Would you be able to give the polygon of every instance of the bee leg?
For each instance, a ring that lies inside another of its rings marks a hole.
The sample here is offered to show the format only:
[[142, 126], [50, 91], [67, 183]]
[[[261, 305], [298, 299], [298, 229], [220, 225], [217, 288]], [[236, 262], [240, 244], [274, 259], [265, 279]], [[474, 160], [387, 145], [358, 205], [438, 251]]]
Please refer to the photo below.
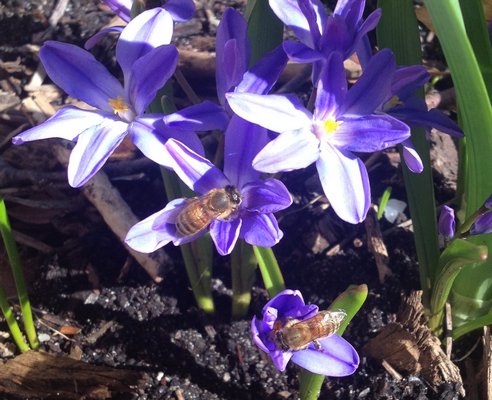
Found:
[[322, 348], [320, 344], [317, 340], [313, 340], [313, 344], [316, 349], [316, 350], [321, 351], [322, 351]]

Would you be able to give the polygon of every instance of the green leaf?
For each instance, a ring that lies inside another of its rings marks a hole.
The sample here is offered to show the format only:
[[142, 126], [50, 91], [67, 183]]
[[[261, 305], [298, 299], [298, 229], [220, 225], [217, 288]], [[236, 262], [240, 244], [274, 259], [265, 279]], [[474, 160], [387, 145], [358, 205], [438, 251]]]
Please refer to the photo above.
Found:
[[365, 302], [367, 298], [368, 292], [368, 288], [366, 284], [360, 285], [351, 285], [333, 301], [330, 307], [331, 310], [335, 310], [339, 309], [343, 310], [347, 314], [341, 325], [337, 332], [339, 335], [343, 335], [344, 331]]
[[453, 327], [452, 338], [456, 340], [465, 334], [488, 325], [492, 325], [492, 312], [487, 313], [487, 314], [468, 321], [462, 325], [456, 328]]
[[[479, 65], [479, 61], [488, 64], [490, 60], [490, 43], [484, 39], [483, 27], [472, 28], [474, 24], [485, 24], [485, 20], [479, 15], [477, 0], [462, 1], [463, 15], [458, 0], [424, 0], [430, 15], [451, 72], [456, 91], [459, 114], [466, 137], [465, 158], [464, 196], [463, 201], [464, 215], [462, 220], [468, 220], [492, 192], [492, 180], [489, 175], [492, 170], [492, 108], [490, 96], [490, 65]], [[492, 297], [492, 261], [488, 260], [464, 270], [457, 276], [452, 290], [451, 305], [453, 316], [453, 324], [457, 325], [488, 312], [487, 304]], [[467, 240], [478, 245], [482, 239], [476, 235]], [[492, 244], [492, 240], [484, 238], [482, 242], [490, 251]], [[484, 51], [477, 49], [482, 45], [489, 48]]]
[[391, 195], [392, 189], [391, 187], [387, 187], [383, 193], [383, 194], [380, 201], [377, 214], [377, 219], [379, 220], [382, 218], [383, 214]]
[[435, 332], [440, 332], [445, 305], [454, 282], [459, 273], [463, 268], [476, 266], [487, 259], [488, 250], [486, 246], [474, 244], [470, 241], [462, 239], [454, 239], [443, 252], [439, 260], [439, 266], [440, 272], [433, 288], [431, 300], [431, 316], [429, 320], [429, 328]]
[[[453, 317], [453, 326], [458, 327], [467, 322], [480, 317], [489, 312], [492, 304], [492, 261], [489, 257], [486, 261], [473, 265], [469, 268], [465, 269], [459, 273], [454, 283], [451, 294], [451, 309]], [[476, 246], [483, 247], [490, 250], [492, 247], [492, 234], [470, 236], [467, 240]]]
[[[433, 280], [437, 274], [437, 268], [439, 253], [437, 221], [430, 155], [429, 144], [422, 129], [412, 129], [411, 138], [413, 144], [421, 158], [424, 166], [423, 172], [419, 174], [412, 173], [402, 162], [403, 173], [407, 194], [410, 213], [412, 219], [418, 260], [421, 285], [423, 292], [423, 303], [428, 307]], [[420, 38], [412, 0], [379, 0], [378, 4], [383, 10], [382, 18], [377, 29], [378, 44], [381, 48], [388, 47], [393, 50], [398, 65], [410, 65], [421, 64]], [[400, 155], [403, 160], [401, 146]], [[423, 90], [419, 93], [423, 97]]]
[[[467, 164], [465, 182], [465, 196], [466, 218], [473, 214], [475, 210], [479, 208], [483, 202], [492, 192], [492, 180], [489, 175], [492, 170], [492, 125], [492, 107], [485, 82], [466, 30], [458, 0], [424, 0], [430, 14], [452, 75], [456, 91], [458, 106], [466, 138]], [[467, 22], [467, 27], [471, 24], [485, 24], [485, 21], [472, 20]], [[489, 42], [486, 46], [490, 46]]]
[[248, 21], [248, 35], [251, 41], [252, 47], [250, 62], [251, 67], [261, 58], [270, 51], [282, 43], [283, 35], [283, 24], [273, 12], [269, 5], [268, 0], [249, 0], [245, 15]]
[[460, 0], [460, 4], [467, 34], [477, 59], [477, 61], [486, 85], [489, 97], [492, 97], [492, 47], [490, 44], [490, 39], [489, 32], [487, 28], [486, 19], [483, 6], [481, 0]]

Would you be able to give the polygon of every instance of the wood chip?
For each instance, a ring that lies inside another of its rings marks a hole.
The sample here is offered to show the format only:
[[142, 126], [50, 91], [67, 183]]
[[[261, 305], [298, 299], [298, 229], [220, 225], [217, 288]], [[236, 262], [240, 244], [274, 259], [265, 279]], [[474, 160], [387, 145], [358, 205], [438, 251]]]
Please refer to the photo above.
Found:
[[100, 399], [119, 398], [119, 394], [134, 392], [135, 386], [143, 386], [145, 379], [144, 375], [138, 372], [92, 365], [66, 357], [57, 356], [42, 352], [30, 351], [4, 363], [0, 368], [0, 394], [14, 395], [18, 398], [56, 398], [68, 400], [75, 399]]
[[68, 336], [72, 336], [77, 334], [81, 332], [81, 328], [74, 326], [63, 326], [59, 328], [60, 333], [61, 333]]
[[464, 390], [459, 368], [447, 357], [441, 346], [440, 340], [428, 329], [421, 300], [422, 291], [412, 293], [404, 299], [397, 316], [396, 322], [388, 324], [377, 336], [369, 341], [363, 348], [363, 353], [381, 362], [385, 361], [398, 371], [415, 375], [419, 374], [428, 382], [431, 387], [437, 388], [445, 382], [450, 382], [457, 385], [459, 392], [464, 396]]

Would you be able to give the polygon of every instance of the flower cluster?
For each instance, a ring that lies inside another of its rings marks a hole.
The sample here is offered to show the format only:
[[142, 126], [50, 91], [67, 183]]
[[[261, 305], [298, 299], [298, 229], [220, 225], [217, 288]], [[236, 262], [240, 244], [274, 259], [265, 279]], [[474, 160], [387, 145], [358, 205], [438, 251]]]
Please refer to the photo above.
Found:
[[[78, 188], [97, 173], [125, 136], [129, 136], [138, 149], [147, 157], [166, 168], [171, 169], [198, 195], [194, 199], [174, 199], [160, 211], [134, 226], [128, 233], [127, 243], [137, 251], [150, 252], [170, 242], [178, 245], [189, 242], [209, 231], [219, 253], [229, 255], [239, 238], [253, 245], [268, 247], [275, 245], [283, 235], [273, 214], [290, 206], [292, 200], [286, 187], [278, 179], [266, 178], [261, 174], [301, 169], [315, 162], [324, 192], [336, 213], [345, 221], [357, 223], [364, 219], [371, 201], [368, 173], [358, 154], [382, 150], [400, 143], [404, 146], [405, 161], [412, 171], [422, 171], [422, 164], [410, 141], [410, 125], [438, 128], [450, 134], [461, 135], [459, 128], [440, 112], [427, 110], [423, 101], [415, 96], [415, 91], [429, 78], [423, 67], [398, 67], [390, 50], [384, 49], [373, 55], [367, 51], [367, 33], [377, 26], [381, 13], [378, 9], [364, 20], [362, 16], [366, 0], [340, 0], [330, 16], [319, 0], [270, 0], [271, 9], [297, 35], [298, 41], [287, 40], [249, 68], [251, 47], [247, 35], [247, 22], [233, 9], [226, 10], [217, 29], [216, 52], [216, 76], [218, 104], [208, 101], [179, 110], [172, 114], [148, 113], [149, 105], [175, 71], [179, 52], [171, 42], [175, 23], [190, 19], [195, 11], [192, 0], [167, 0], [131, 19], [132, 0], [104, 0], [128, 24], [124, 27], [109, 28], [98, 33], [85, 44], [88, 50], [108, 31], [117, 31], [116, 57], [123, 74], [123, 84], [86, 50], [64, 43], [49, 41], [40, 49], [40, 58], [50, 78], [70, 95], [92, 106], [90, 110], [69, 106], [61, 109], [49, 120], [14, 137], [14, 144], [54, 137], [75, 141], [68, 168], [69, 184]], [[313, 64], [314, 110], [307, 109], [296, 96], [269, 94], [289, 59], [293, 61]], [[198, 133], [210, 130], [224, 131], [224, 161], [222, 171], [205, 158], [205, 152]], [[356, 51], [364, 69], [361, 78], [349, 89], [345, 76], [343, 62]]]
[[318, 312], [318, 307], [312, 304], [306, 305], [301, 294], [298, 290], [284, 290], [271, 299], [263, 308], [263, 316], [262, 321], [253, 316], [251, 328], [254, 342], [259, 348], [270, 356], [277, 369], [284, 371], [289, 360], [313, 373], [338, 377], [350, 375], [357, 369], [359, 362], [359, 356], [353, 347], [344, 339], [336, 334], [318, 338], [316, 344], [311, 341], [307, 342], [305, 348], [297, 350], [281, 348], [276, 339], [278, 332], [278, 325], [283, 326], [290, 321], [304, 322], [314, 317]]
[[[483, 204], [472, 216], [472, 222], [469, 231], [469, 235], [476, 235], [492, 233], [492, 195], [485, 200]], [[456, 222], [454, 209], [446, 205], [441, 208], [438, 224], [439, 234], [446, 240], [452, 240], [456, 233], [455, 227]]]

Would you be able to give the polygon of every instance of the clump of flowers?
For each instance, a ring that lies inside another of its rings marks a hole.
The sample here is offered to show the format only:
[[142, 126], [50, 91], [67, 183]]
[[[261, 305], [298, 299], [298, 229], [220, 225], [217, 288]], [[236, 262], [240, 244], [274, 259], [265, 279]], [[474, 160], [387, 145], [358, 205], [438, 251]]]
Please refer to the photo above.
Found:
[[[476, 235], [492, 233], [492, 195], [485, 200], [483, 204], [470, 219], [470, 223], [465, 222], [464, 224], [468, 229], [463, 229], [462, 233], [469, 232], [470, 235]], [[450, 240], [454, 238], [456, 234], [455, 225], [456, 225], [456, 221], [454, 209], [446, 205], [441, 208], [438, 225], [440, 235], [446, 240]]]
[[173, 30], [172, 21], [164, 9], [158, 8], [144, 12], [130, 22], [121, 33], [116, 48], [116, 58], [123, 71], [124, 86], [88, 51], [70, 44], [52, 41], [46, 42], [40, 51], [40, 58], [50, 78], [70, 95], [93, 106], [94, 110], [86, 110], [71, 106], [63, 108], [47, 121], [14, 137], [13, 144], [20, 144], [30, 141], [49, 138], [61, 138], [76, 142], [68, 166], [68, 179], [71, 186], [78, 187], [84, 185], [103, 165], [125, 136], [129, 135], [136, 146], [149, 158], [163, 165], [168, 165], [167, 158], [161, 154], [165, 153], [164, 143], [171, 137], [176, 137], [198, 152], [203, 154], [203, 147], [194, 130], [223, 129], [227, 123], [226, 114], [220, 107], [209, 101], [181, 110], [180, 115], [185, 115], [194, 122], [193, 128], [186, 131], [167, 127], [163, 119], [165, 114], [147, 114], [146, 110], [158, 91], [174, 73], [178, 58], [178, 50], [170, 43]]
[[306, 321], [316, 315], [319, 311], [317, 306], [312, 304], [306, 305], [300, 291], [287, 289], [281, 292], [271, 299], [263, 308], [262, 312], [263, 316], [262, 321], [253, 316], [251, 328], [254, 343], [263, 351], [269, 355], [277, 369], [284, 371], [288, 362], [291, 361], [309, 371], [320, 375], [340, 377], [349, 375], [355, 372], [359, 364], [359, 357], [352, 345], [336, 333], [317, 340], [317, 344], [309, 343], [306, 348], [295, 351], [283, 349], [275, 338], [276, 330], [279, 323], [282, 327], [290, 320]]
[[410, 137], [410, 128], [404, 123], [389, 115], [381, 113], [375, 109], [390, 95], [391, 79], [396, 69], [393, 53], [386, 48], [373, 57], [364, 73], [354, 86], [348, 90], [343, 64], [343, 60], [339, 53], [332, 53], [321, 73], [317, 89], [314, 113], [309, 112], [295, 96], [263, 95], [245, 93], [234, 93], [226, 95], [233, 110], [241, 117], [280, 134], [260, 151], [253, 161], [253, 166], [260, 171], [271, 173], [301, 169], [315, 162], [325, 195], [338, 215], [347, 222], [358, 223], [365, 219], [371, 200], [368, 174], [363, 162], [353, 153], [378, 151], [402, 142]]

